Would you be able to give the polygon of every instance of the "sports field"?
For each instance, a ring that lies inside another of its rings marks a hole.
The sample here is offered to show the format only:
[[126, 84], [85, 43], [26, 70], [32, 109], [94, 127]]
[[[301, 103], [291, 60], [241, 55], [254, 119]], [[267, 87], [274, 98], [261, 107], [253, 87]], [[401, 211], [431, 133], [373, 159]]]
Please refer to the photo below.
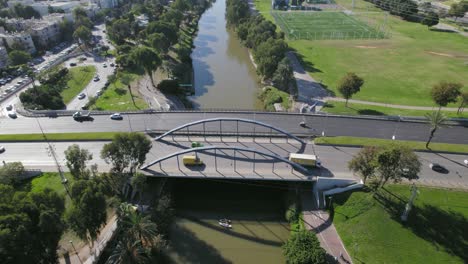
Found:
[[381, 39], [386, 37], [383, 25], [377, 25], [373, 26], [363, 21], [367, 18], [362, 15], [357, 15], [340, 11], [280, 11], [274, 11], [272, 14], [276, 22], [286, 34], [290, 40], [306, 39], [306, 40], [355, 39]]

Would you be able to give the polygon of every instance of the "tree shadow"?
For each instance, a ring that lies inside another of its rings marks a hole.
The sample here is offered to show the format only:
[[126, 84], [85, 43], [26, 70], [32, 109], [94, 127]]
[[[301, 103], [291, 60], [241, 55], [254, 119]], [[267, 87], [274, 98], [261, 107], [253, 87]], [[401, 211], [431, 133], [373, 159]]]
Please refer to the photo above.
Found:
[[127, 92], [127, 90], [122, 88], [116, 88], [114, 91], [120, 96], [125, 95]]
[[360, 115], [375, 115], [380, 116], [385, 115], [384, 113], [376, 110], [370, 109], [361, 109], [356, 112]]
[[[321, 73], [323, 72], [320, 69], [316, 68], [314, 64], [311, 62], [306, 60], [305, 56], [298, 52], [294, 49], [292, 49], [292, 50], [305, 70], [306, 71], [312, 73], [318, 72]], [[300, 72], [303, 73], [305, 72]]]
[[430, 31], [440, 32], [449, 33], [459, 33], [456, 31], [451, 29], [447, 29], [433, 28], [429, 28]]
[[[404, 223], [404, 226], [412, 231], [416, 235], [425, 240], [433, 244], [437, 250], [442, 250], [459, 257], [464, 260], [468, 260], [468, 229], [468, 219], [463, 215], [449, 209], [448, 211], [432, 205], [426, 204], [414, 206], [408, 218], [408, 222]], [[406, 204], [406, 200], [394, 194], [387, 189], [383, 188], [373, 194], [376, 201], [382, 204], [384, 209], [388, 211], [392, 218], [397, 222], [401, 222], [400, 216], [404, 210]]]
[[171, 232], [171, 236], [178, 237], [177, 243], [171, 243], [172, 248], [183, 261], [185, 263], [232, 263], [226, 259], [220, 254], [218, 250], [207, 243], [201, 240], [197, 237], [195, 233], [184, 227], [179, 225], [176, 225]]
[[441, 249], [447, 251], [448, 253], [456, 255], [465, 261], [468, 261], [468, 219], [460, 213], [451, 210], [447, 211], [431, 205], [424, 204], [421, 208], [420, 206], [414, 208], [409, 217], [407, 227], [420, 237], [430, 242], [439, 250]]

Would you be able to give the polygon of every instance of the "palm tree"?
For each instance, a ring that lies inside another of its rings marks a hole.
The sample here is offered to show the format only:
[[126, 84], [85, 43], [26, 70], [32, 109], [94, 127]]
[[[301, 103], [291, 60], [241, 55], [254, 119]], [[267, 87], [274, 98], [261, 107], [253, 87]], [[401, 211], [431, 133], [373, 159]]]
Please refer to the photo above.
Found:
[[135, 241], [133, 242], [127, 239], [122, 239], [117, 245], [106, 262], [106, 264], [139, 264], [146, 263], [148, 260], [146, 253], [140, 241]]
[[119, 208], [118, 213], [118, 225], [124, 235], [130, 242], [140, 241], [143, 247], [153, 247], [155, 239], [158, 235], [157, 227], [155, 223], [151, 221], [150, 217], [149, 215], [145, 216], [141, 213], [139, 213], [135, 207], [130, 204], [126, 203], [122, 203]]
[[430, 131], [430, 135], [426, 144], [426, 148], [430, 149], [429, 148], [429, 145], [437, 129], [443, 127], [443, 124], [446, 120], [447, 119], [445, 115], [440, 111], [435, 111], [431, 113], [428, 113], [424, 116], [427, 118], [430, 125], [431, 126]]

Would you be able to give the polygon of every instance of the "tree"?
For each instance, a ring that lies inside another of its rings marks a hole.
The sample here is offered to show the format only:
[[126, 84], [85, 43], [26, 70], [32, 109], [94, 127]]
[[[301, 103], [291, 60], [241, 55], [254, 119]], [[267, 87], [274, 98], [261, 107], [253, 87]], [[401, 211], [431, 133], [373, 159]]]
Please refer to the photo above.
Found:
[[85, 10], [81, 7], [76, 7], [78, 8], [73, 9], [73, 15], [75, 23], [75, 28], [80, 28], [78, 27], [83, 26], [89, 29], [93, 28], [93, 24], [89, 18]]
[[112, 252], [109, 258], [106, 262], [106, 264], [139, 264], [148, 263], [149, 259], [143, 246], [142, 245], [141, 241], [133, 241], [126, 239], [121, 239], [115, 248]]
[[348, 164], [348, 168], [354, 172], [359, 174], [363, 180], [365, 185], [367, 179], [371, 177], [375, 174], [377, 167], [376, 158], [379, 151], [378, 147], [370, 146], [366, 146], [360, 150], [357, 154], [353, 156], [352, 160], [350, 160]]
[[101, 157], [108, 163], [112, 163], [113, 168], [112, 169], [114, 172], [123, 173], [127, 168], [132, 176], [136, 168], [142, 165], [146, 159], [146, 155], [152, 147], [151, 141], [142, 134], [133, 132], [134, 133], [120, 133], [115, 135], [111, 143], [105, 144], [101, 152]]
[[129, 21], [124, 19], [118, 19], [114, 21], [113, 21], [111, 25], [107, 27], [109, 37], [118, 44], [120, 44], [124, 43], [126, 38], [130, 36], [131, 30]]
[[61, 218], [64, 210], [64, 198], [55, 192], [47, 188], [28, 193], [17, 191], [11, 186], [0, 184], [0, 227], [0, 258], [4, 264], [23, 263], [37, 263], [42, 264], [58, 262], [57, 250], [58, 244], [64, 228]]
[[380, 175], [380, 179], [379, 186], [382, 187], [386, 184], [388, 180], [392, 179], [394, 182], [398, 182], [402, 180], [402, 178], [412, 179], [416, 179], [421, 167], [421, 163], [418, 157], [411, 149], [406, 146], [395, 144], [384, 148], [378, 153], [377, 158], [377, 163], [378, 165], [377, 170]]
[[429, 11], [424, 17], [424, 18], [421, 22], [421, 24], [425, 25], [429, 27], [431, 27], [438, 24], [439, 22], [439, 18], [438, 14], [433, 11]]
[[65, 216], [67, 222], [70, 227], [82, 240], [93, 243], [100, 231], [100, 228], [105, 224], [107, 215], [106, 210], [106, 200], [101, 188], [94, 179], [90, 180], [79, 180], [73, 183], [71, 187], [72, 198], [73, 204], [67, 212]]
[[446, 120], [446, 116], [439, 110], [440, 111], [434, 111], [425, 115], [430, 125], [430, 134], [427, 142], [426, 143], [426, 148], [429, 148], [429, 145], [435, 133], [439, 128], [443, 127], [443, 125]]
[[446, 106], [450, 103], [454, 103], [456, 102], [458, 97], [461, 93], [461, 89], [462, 85], [459, 83], [454, 83], [442, 81], [443, 82], [437, 83], [439, 84], [434, 85], [431, 91], [431, 96], [433, 100], [439, 107], [440, 112], [441, 108]]
[[257, 65], [257, 70], [263, 77], [268, 79], [271, 78], [277, 67], [279, 63], [284, 57], [288, 47], [286, 43], [280, 39], [276, 39], [271, 38], [257, 46], [254, 50], [254, 58]]
[[13, 10], [17, 17], [19, 17], [25, 19], [29, 19], [34, 18], [38, 19], [42, 17], [41, 16], [35, 9], [30, 6], [25, 6], [21, 4], [15, 4], [13, 8]]
[[78, 144], [73, 144], [66, 149], [64, 153], [67, 161], [66, 165], [72, 175], [76, 179], [86, 179], [90, 176], [90, 171], [86, 167], [86, 162], [92, 160], [93, 156], [89, 151], [85, 149], [81, 149]]
[[140, 199], [139, 200], [141, 201], [143, 191], [146, 185], [146, 181], [147, 177], [143, 174], [139, 173], [136, 173], [131, 179], [131, 184], [135, 190], [137, 192], [141, 195], [139, 195]]
[[306, 230], [302, 230], [296, 233], [293, 233], [283, 246], [283, 250], [287, 263], [304, 264], [324, 264], [328, 263], [326, 259], [326, 254], [325, 250], [321, 247], [319, 242], [315, 234]]
[[142, 46], [143, 47], [138, 47], [134, 49], [131, 55], [131, 59], [138, 65], [141, 65], [149, 76], [153, 85], [154, 85], [153, 75], [152, 72], [158, 68], [162, 63], [162, 62], [158, 54], [148, 47]]
[[152, 47], [158, 52], [162, 54], [166, 54], [169, 49], [170, 45], [169, 41], [165, 36], [164, 34], [160, 33], [152, 33], [154, 34], [150, 34], [147, 39], [151, 47]]
[[160, 33], [164, 35], [167, 39], [169, 41], [170, 45], [174, 45], [178, 40], [178, 29], [175, 24], [169, 22], [163, 21], [156, 21], [154, 22], [150, 22], [147, 27], [145, 31], [147, 36], [148, 35], [155, 33]]
[[11, 65], [13, 66], [25, 64], [31, 60], [31, 55], [28, 53], [24, 51], [20, 50], [13, 50], [8, 54]]
[[465, 13], [468, 12], [468, 1], [465, 0], [458, 3], [454, 3], [452, 4], [450, 9], [449, 10], [448, 15], [451, 16], [455, 17], [455, 21], [456, 20], [461, 17], [464, 17]]
[[348, 105], [348, 100], [355, 94], [360, 91], [361, 86], [364, 84], [364, 80], [356, 75], [355, 73], [347, 73], [340, 81], [337, 88], [338, 90], [346, 100], [345, 106], [347, 107]]
[[158, 236], [158, 232], [156, 224], [151, 221], [150, 215], [145, 215], [137, 210], [137, 208], [130, 204], [126, 203], [122, 203], [119, 207], [117, 214], [118, 218], [117, 217], [119, 232], [124, 236], [130, 241], [140, 241], [144, 247], [152, 247], [154, 239]]
[[90, 29], [84, 26], [80, 26], [74, 31], [73, 36], [73, 38], [79, 43], [84, 43], [82, 44], [88, 45], [92, 37], [92, 33]]
[[460, 105], [457, 111], [457, 114], [459, 114], [463, 113], [463, 111], [465, 107], [468, 103], [468, 91], [464, 91], [466, 92], [461, 93], [460, 98], [461, 96], [461, 100]]
[[297, 87], [296, 80], [294, 77], [294, 73], [291, 65], [289, 59], [285, 57], [280, 61], [274, 74], [272, 79], [274, 86], [293, 95], [297, 94]]
[[8, 162], [10, 163], [5, 163], [0, 169], [0, 184], [13, 185], [18, 183], [19, 181], [19, 177], [23, 175], [25, 171], [23, 164], [20, 162]]

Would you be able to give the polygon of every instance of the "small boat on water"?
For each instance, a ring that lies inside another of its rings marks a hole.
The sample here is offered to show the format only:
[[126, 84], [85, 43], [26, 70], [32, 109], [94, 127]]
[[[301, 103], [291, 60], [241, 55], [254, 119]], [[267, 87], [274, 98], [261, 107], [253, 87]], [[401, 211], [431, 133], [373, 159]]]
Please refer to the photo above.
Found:
[[232, 228], [231, 221], [232, 220], [227, 219], [223, 218], [225, 219], [220, 219], [218, 222], [220, 226], [227, 228]]

